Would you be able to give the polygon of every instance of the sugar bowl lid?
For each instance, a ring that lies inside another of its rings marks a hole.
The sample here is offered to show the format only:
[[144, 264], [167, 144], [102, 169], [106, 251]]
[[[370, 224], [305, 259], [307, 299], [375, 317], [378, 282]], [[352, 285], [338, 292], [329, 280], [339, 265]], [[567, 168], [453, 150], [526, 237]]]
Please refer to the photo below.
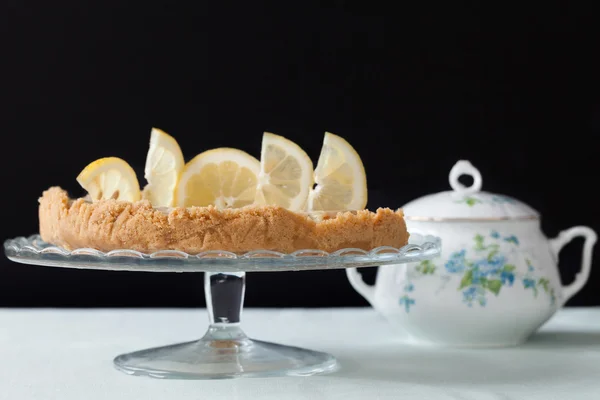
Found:
[[[509, 196], [481, 191], [482, 179], [480, 172], [468, 160], [459, 160], [452, 168], [449, 175], [449, 182], [452, 190], [427, 195], [414, 200], [406, 204], [402, 207], [406, 219], [418, 221], [484, 220], [501, 220], [534, 219], [539, 218], [539, 213], [528, 205]], [[458, 180], [461, 175], [470, 175], [473, 179], [473, 184], [467, 188]]]

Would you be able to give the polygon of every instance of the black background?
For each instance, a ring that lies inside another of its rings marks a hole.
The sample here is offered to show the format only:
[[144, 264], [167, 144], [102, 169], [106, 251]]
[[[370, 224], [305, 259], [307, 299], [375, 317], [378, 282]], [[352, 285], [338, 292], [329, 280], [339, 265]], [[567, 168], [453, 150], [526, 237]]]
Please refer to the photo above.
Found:
[[[380, 206], [399, 207], [418, 196], [448, 189], [447, 173], [458, 159], [469, 159], [483, 173], [483, 190], [513, 195], [542, 212], [543, 231], [552, 238], [562, 229], [581, 224], [600, 230], [597, 193], [599, 157], [600, 104], [596, 102], [598, 90], [598, 34], [593, 30], [594, 12], [546, 3], [541, 7], [502, 7], [433, 3], [421, 7], [372, 2], [199, 2], [183, 7], [174, 2], [42, 2], [5, 1], [0, 12], [1, 71], [0, 106], [2, 197], [1, 239], [37, 232], [37, 199], [48, 186], [60, 185], [75, 196], [83, 194], [74, 178], [88, 162], [107, 155], [125, 158], [138, 172], [141, 180], [151, 126], [160, 127], [177, 138], [187, 159], [204, 150], [223, 146], [238, 147], [258, 157], [263, 130], [281, 134], [298, 143], [316, 161], [326, 129], [347, 138], [360, 153], [366, 168], [370, 192], [369, 209]], [[202, 274], [160, 274], [57, 269], [15, 264], [3, 257], [0, 261], [0, 306], [203, 306]], [[354, 306], [367, 304], [348, 284], [343, 270], [249, 274], [246, 306]], [[597, 250], [590, 282], [567, 305], [600, 305], [600, 258]], [[561, 272], [565, 283], [571, 282], [580, 262], [582, 240], [574, 240], [561, 254]], [[374, 269], [365, 272], [372, 279]]]

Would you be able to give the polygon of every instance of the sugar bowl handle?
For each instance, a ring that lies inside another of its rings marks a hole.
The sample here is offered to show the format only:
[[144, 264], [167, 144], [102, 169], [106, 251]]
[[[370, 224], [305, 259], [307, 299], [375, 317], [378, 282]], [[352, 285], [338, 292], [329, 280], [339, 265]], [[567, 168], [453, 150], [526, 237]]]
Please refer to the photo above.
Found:
[[[473, 166], [468, 160], [459, 160], [452, 168], [449, 174], [449, 183], [453, 190], [457, 193], [465, 195], [478, 192], [481, 190], [482, 184], [482, 177], [478, 169]], [[460, 183], [458, 179], [463, 175], [470, 175], [473, 179], [473, 183], [471, 186], [467, 187]]]
[[347, 277], [350, 283], [355, 290], [360, 294], [372, 305], [374, 300], [375, 292], [375, 287], [367, 284], [363, 281], [362, 276], [358, 271], [357, 268], [347, 268], [346, 271]]
[[577, 226], [560, 232], [556, 238], [550, 240], [550, 246], [557, 262], [558, 262], [560, 250], [573, 239], [581, 236], [585, 238], [583, 249], [581, 268], [575, 277], [574, 281], [570, 284], [563, 287], [563, 304], [567, 302], [570, 298], [583, 288], [587, 281], [590, 274], [593, 248], [597, 240], [597, 236], [594, 230], [585, 226]]

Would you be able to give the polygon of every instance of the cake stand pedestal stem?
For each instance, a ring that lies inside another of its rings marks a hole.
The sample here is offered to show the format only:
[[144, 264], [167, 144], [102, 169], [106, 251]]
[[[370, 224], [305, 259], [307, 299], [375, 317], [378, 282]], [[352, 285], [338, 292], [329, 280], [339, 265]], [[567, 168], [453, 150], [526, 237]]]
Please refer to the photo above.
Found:
[[215, 327], [221, 330], [235, 327], [239, 327], [243, 307], [245, 291], [245, 272], [219, 273], [206, 272], [204, 285], [206, 304], [209, 315], [209, 323], [211, 328]]
[[209, 319], [209, 328], [201, 340], [213, 347], [222, 349], [234, 347], [239, 349], [245, 346], [249, 346], [251, 342], [243, 331], [240, 326], [244, 300], [245, 290], [245, 272], [220, 273], [214, 273], [206, 272], [204, 287], [206, 303]]

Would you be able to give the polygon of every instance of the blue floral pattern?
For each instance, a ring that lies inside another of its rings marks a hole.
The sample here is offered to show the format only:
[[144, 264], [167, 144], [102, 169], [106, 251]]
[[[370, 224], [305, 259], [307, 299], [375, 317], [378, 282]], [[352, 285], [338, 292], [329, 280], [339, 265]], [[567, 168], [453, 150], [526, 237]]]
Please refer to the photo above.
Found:
[[[500, 246], [497, 242], [501, 241], [514, 246], [519, 246], [519, 239], [514, 235], [502, 235], [496, 231], [492, 231], [489, 236], [492, 240], [487, 240], [483, 235], [477, 234], [474, 238], [474, 249], [475, 257], [468, 257], [466, 248], [452, 254], [445, 264], [446, 271], [452, 274], [463, 274], [458, 289], [462, 291], [463, 302], [471, 308], [475, 303], [483, 307], [487, 304], [486, 296], [490, 293], [498, 297], [502, 288], [513, 286], [516, 279], [515, 274], [515, 265], [509, 263], [505, 256], [499, 253]], [[532, 273], [536, 270], [528, 259], [527, 261], [528, 271], [521, 279], [524, 289], [531, 289], [536, 297], [540, 288], [550, 295], [552, 305], [555, 301], [554, 289], [550, 288], [548, 278], [538, 278]]]
[[409, 293], [413, 291], [414, 289], [414, 284], [409, 281], [408, 281], [403, 288], [404, 294], [399, 300], [399, 304], [404, 306], [406, 312], [408, 313], [410, 310], [411, 306], [415, 304], [415, 299], [409, 296]]
[[402, 296], [399, 301], [400, 305], [403, 305], [407, 314], [410, 310], [410, 307], [415, 304], [415, 299], [412, 298], [405, 294], [405, 295]]
[[[401, 296], [399, 300], [399, 305], [404, 306], [406, 313], [410, 312], [411, 307], [416, 304], [416, 300], [411, 296], [411, 292], [413, 292], [415, 288], [413, 282], [409, 279], [405, 284], [403, 290], [403, 296]], [[421, 262], [416, 266], [415, 271], [420, 275], [432, 275], [436, 272], [436, 267], [430, 260], [426, 260]]]
[[[452, 253], [446, 261], [443, 267], [448, 274], [444, 276], [457, 275], [461, 277], [458, 289], [461, 293], [463, 303], [469, 307], [476, 305], [482, 307], [486, 306], [489, 295], [498, 296], [504, 287], [512, 287], [520, 282], [524, 290], [531, 291], [535, 298], [542, 291], [549, 296], [551, 304], [555, 305], [556, 299], [555, 290], [551, 287], [549, 279], [537, 276], [535, 267], [529, 259], [525, 260], [527, 268], [525, 273], [516, 271], [516, 266], [512, 262], [511, 251], [506, 251], [506, 246], [517, 248], [520, 244], [518, 237], [512, 234], [503, 234], [493, 229], [487, 237], [480, 234], [475, 235], [473, 249], [462, 249]], [[419, 263], [407, 277], [399, 303], [407, 313], [417, 304], [414, 297], [415, 285], [413, 278], [419, 278], [438, 273], [438, 268], [430, 259]], [[504, 253], [499, 252], [502, 244]]]
[[537, 279], [532, 275], [535, 270], [529, 259], [526, 259], [527, 267], [527, 273], [522, 277], [522, 282], [524, 289], [528, 289], [532, 291], [535, 297], [537, 297], [540, 289], [544, 292], [550, 296], [551, 304], [555, 306], [556, 298], [554, 288], [550, 287], [550, 281], [546, 278], [541, 278]]

